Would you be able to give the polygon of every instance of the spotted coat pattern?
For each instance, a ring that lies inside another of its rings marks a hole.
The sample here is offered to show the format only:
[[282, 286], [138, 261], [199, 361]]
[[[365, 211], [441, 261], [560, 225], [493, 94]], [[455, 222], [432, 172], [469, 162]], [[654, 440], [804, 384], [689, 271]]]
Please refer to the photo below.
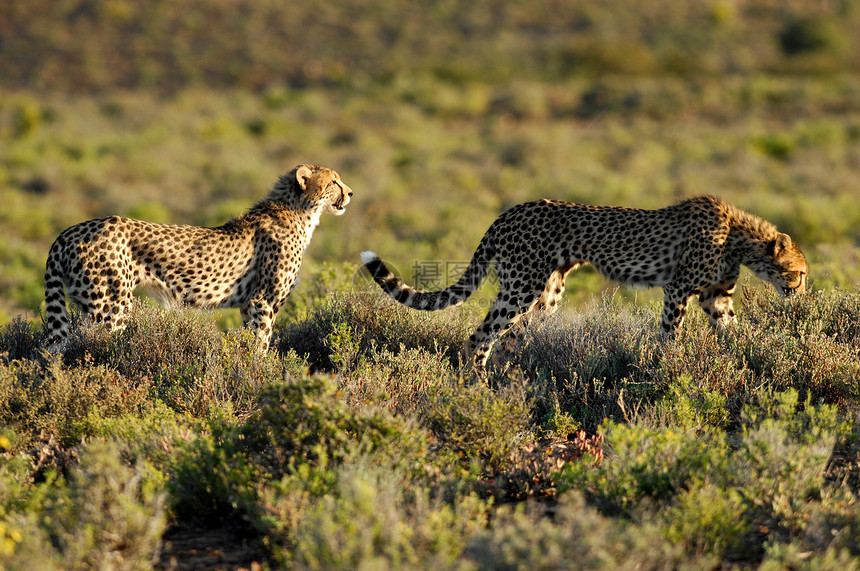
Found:
[[484, 368], [492, 346], [499, 337], [534, 314], [554, 311], [563, 293], [567, 274], [585, 264], [591, 264], [598, 272], [615, 281], [645, 287], [663, 287], [665, 297], [660, 326], [668, 337], [681, 326], [689, 302], [696, 294], [713, 327], [722, 328], [736, 321], [731, 298], [743, 263], [761, 279], [772, 284], [781, 295], [806, 289], [808, 266], [800, 249], [770, 223], [736, 208], [714, 196], [705, 195], [654, 211], [627, 208], [585, 205], [546, 199], [514, 206], [499, 217], [486, 232], [462, 278], [447, 288], [436, 292], [417, 291], [398, 279], [373, 252], [362, 252], [362, 262], [382, 289], [402, 304], [416, 309], [435, 310], [461, 303], [479, 287], [494, 258], [500, 291], [482, 324], [466, 342], [466, 354], [479, 374]]
[[296, 283], [303, 255], [323, 210], [339, 216], [343, 214], [352, 194], [335, 171], [318, 165], [299, 165], [276, 182], [268, 196], [242, 215], [217, 228], [158, 224], [115, 216], [91, 220], [71, 227], [61, 233], [50, 249], [45, 272], [46, 325], [49, 342], [55, 347], [67, 337], [69, 330], [66, 295], [80, 306], [85, 314], [116, 329], [122, 327], [132, 301], [133, 290], [140, 285], [147, 289], [164, 305], [204, 308], [240, 308], [243, 324], [255, 331], [259, 347], [267, 347], [271, 336], [274, 317]]

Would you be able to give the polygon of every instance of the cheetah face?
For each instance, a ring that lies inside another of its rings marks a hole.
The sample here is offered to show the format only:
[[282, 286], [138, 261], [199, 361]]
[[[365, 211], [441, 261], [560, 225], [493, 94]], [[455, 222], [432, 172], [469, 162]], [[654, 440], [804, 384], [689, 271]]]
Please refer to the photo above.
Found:
[[296, 171], [296, 178], [306, 201], [313, 205], [322, 205], [326, 212], [339, 216], [343, 214], [353, 192], [349, 187], [342, 182], [338, 173], [325, 167], [301, 165]]
[[772, 284], [782, 298], [795, 292], [802, 293], [806, 291], [809, 268], [804, 256], [798, 247], [793, 243], [788, 235], [780, 234], [778, 238], [769, 246], [768, 251], [773, 257], [763, 275], [759, 275], [762, 279]]
[[325, 191], [330, 198], [326, 203], [326, 211], [336, 216], [342, 215], [345, 211], [346, 205], [348, 204], [353, 193], [351, 189], [341, 181], [337, 173], [333, 173], [336, 177], [328, 185]]

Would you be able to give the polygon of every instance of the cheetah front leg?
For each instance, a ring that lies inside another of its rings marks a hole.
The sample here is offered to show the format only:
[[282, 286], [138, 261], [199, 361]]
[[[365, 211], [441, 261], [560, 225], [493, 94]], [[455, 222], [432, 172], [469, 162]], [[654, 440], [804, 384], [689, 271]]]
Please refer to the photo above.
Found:
[[669, 285], [664, 288], [664, 305], [661, 318], [662, 338], [672, 338], [681, 327], [683, 323], [687, 308], [690, 300], [694, 294], [687, 288]]
[[240, 312], [243, 320], [243, 324], [254, 332], [256, 338], [258, 351], [265, 352], [268, 348], [272, 333], [273, 328], [274, 318], [276, 311], [269, 302], [263, 299], [256, 298], [240, 308]]
[[736, 282], [734, 280], [705, 288], [699, 296], [699, 304], [708, 316], [710, 323], [715, 329], [719, 331], [731, 326], [737, 322], [733, 308], [732, 296], [735, 290]]
[[257, 353], [262, 354], [268, 350], [272, 335], [275, 318], [294, 284], [297, 276], [300, 257], [296, 258], [284, 249], [289, 241], [288, 236], [281, 244], [274, 236], [262, 235], [257, 238], [259, 242], [254, 245], [262, 253], [255, 263], [258, 267], [257, 284], [250, 294], [250, 300], [239, 307], [243, 325], [254, 332], [257, 343]]

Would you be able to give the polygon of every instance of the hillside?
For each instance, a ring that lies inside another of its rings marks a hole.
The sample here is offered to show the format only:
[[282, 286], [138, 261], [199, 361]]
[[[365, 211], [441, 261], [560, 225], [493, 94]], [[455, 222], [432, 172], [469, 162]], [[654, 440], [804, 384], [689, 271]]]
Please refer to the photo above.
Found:
[[545, 0], [525, 4], [488, 0], [467, 3], [437, 2], [418, 4], [404, 0], [317, 3], [311, 0], [290, 1], [212, 0], [183, 9], [167, 0], [69, 0], [4, 3], [0, 10], [0, 74], [6, 87], [86, 93], [120, 88], [172, 93], [196, 84], [216, 88], [260, 89], [279, 83], [295, 87], [311, 85], [352, 85], [392, 81], [407, 71], [462, 82], [557, 81], [588, 74], [678, 75], [682, 76], [789, 72], [814, 73], [857, 70], [860, 60], [851, 42], [860, 35], [860, 17], [854, 1], [786, 2], [771, 0], [721, 0], [681, 3], [670, 0], [653, 0], [645, 4], [632, 0], [562, 2]]

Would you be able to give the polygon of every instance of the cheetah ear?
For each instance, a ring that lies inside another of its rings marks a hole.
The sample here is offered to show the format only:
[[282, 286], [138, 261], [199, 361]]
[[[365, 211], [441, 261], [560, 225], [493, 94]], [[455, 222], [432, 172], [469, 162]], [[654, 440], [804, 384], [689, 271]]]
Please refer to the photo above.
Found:
[[780, 233], [777, 238], [773, 243], [773, 255], [777, 256], [784, 250], [790, 247], [792, 244], [791, 238], [786, 234]]
[[299, 185], [302, 190], [306, 190], [308, 186], [309, 181], [312, 175], [312, 170], [306, 165], [300, 165], [296, 170], [296, 179]]

